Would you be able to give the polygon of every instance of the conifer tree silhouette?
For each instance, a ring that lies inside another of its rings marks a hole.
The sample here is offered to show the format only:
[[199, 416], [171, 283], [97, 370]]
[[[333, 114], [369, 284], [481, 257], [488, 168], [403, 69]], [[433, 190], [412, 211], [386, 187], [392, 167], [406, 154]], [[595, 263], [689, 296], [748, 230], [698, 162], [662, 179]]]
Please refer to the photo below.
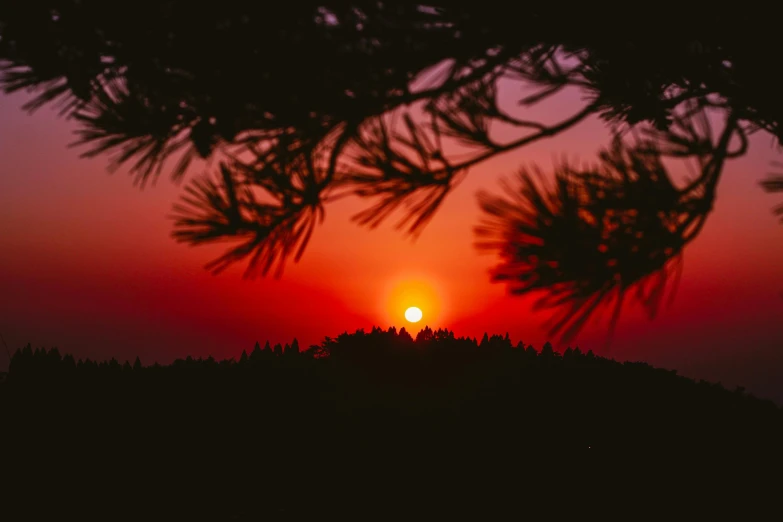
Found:
[[[101, 1], [34, 0], [0, 6], [0, 83], [5, 92], [34, 91], [28, 111], [52, 104], [77, 121], [77, 141], [87, 156], [110, 155], [112, 167], [127, 165], [142, 187], [166, 170], [179, 181], [195, 158], [209, 159], [212, 171], [190, 180], [173, 212], [175, 240], [194, 245], [230, 240], [234, 245], [206, 266], [215, 273], [244, 261], [246, 277], [281, 273], [286, 263], [300, 259], [329, 202], [351, 195], [369, 203], [353, 220], [372, 228], [399, 212], [398, 227], [415, 238], [460, 181], [488, 159], [556, 136], [597, 115], [608, 123], [616, 137], [594, 172], [567, 165], [555, 173], [556, 188], [541, 189], [526, 170], [503, 208], [484, 194], [479, 204], [494, 219], [530, 224], [535, 211], [541, 223], [558, 222], [575, 241], [577, 253], [611, 247], [606, 267], [594, 252], [582, 270], [567, 265], [553, 225], [537, 226], [526, 235], [550, 241], [535, 263], [529, 238], [504, 239], [497, 244], [501, 261], [493, 279], [510, 283], [511, 292], [543, 291], [542, 306], [568, 305], [552, 327], [569, 338], [609, 295], [619, 303], [633, 286], [653, 316], [660, 300], [660, 280], [669, 280], [685, 244], [697, 236], [713, 203], [715, 188], [726, 161], [746, 153], [748, 135], [761, 131], [783, 140], [781, 79], [760, 50], [775, 56], [781, 48], [774, 16], [679, 5], [676, 15], [665, 9], [649, 9], [643, 17], [622, 18], [612, 6], [499, 5], [492, 9], [479, 2], [459, 6], [443, 2], [300, 2], [278, 5], [275, 10], [232, 1], [201, 5], [177, 0], [108, 7]], [[530, 120], [529, 109], [567, 90], [582, 92], [583, 105], [553, 123]], [[658, 162], [663, 156], [704, 160], [697, 185], [676, 189]], [[628, 209], [640, 212], [628, 233], [616, 232], [610, 247], [596, 239], [602, 228], [574, 216], [611, 215], [609, 223], [628, 218]], [[726, 142], [690, 135], [681, 126], [701, 118], [712, 110], [725, 126]], [[512, 250], [529, 257], [525, 270], [544, 279], [531, 287], [528, 275], [508, 273]], [[623, 136], [644, 133], [645, 145], [630, 144]], [[689, 232], [663, 231], [685, 221]], [[764, 188], [778, 190], [780, 180], [770, 179]], [[515, 94], [511, 100], [501, 101], [500, 91]], [[500, 128], [513, 137], [500, 139]]]

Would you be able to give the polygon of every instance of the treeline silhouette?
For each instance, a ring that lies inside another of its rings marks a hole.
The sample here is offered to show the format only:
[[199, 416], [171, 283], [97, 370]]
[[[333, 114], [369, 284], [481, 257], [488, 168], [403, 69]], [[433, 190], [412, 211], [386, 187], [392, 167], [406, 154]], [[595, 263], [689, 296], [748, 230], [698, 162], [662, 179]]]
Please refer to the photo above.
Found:
[[[425, 328], [413, 338], [406, 330], [372, 328], [343, 334], [301, 351], [296, 340], [288, 345], [259, 345], [233, 359], [185, 358], [166, 365], [132, 362], [78, 360], [57, 350], [24, 348], [14, 353], [6, 381], [0, 385], [2, 416], [4, 499], [1, 508], [15, 520], [70, 516], [108, 520], [263, 520], [352, 513], [374, 520], [389, 515], [439, 518], [474, 512], [479, 518], [547, 512], [552, 516], [595, 512], [648, 513], [671, 505], [696, 507], [701, 515], [740, 506], [744, 515], [774, 499], [780, 480], [783, 411], [774, 403], [703, 381], [698, 382], [643, 363], [619, 362], [573, 348], [559, 353], [548, 343], [539, 349], [505, 336], [457, 337], [450, 331]], [[625, 511], [628, 502], [638, 511]]]

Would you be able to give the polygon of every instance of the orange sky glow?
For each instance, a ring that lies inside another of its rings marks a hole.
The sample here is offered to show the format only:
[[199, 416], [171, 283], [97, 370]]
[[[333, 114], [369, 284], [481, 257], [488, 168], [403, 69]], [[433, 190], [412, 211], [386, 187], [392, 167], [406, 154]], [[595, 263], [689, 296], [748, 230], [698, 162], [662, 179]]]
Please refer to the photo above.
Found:
[[[512, 339], [539, 346], [549, 338], [541, 326], [550, 313], [531, 310], [532, 299], [507, 297], [503, 286], [489, 282], [488, 272], [495, 258], [475, 251], [472, 229], [480, 217], [475, 195], [478, 189], [499, 190], [497, 180], [513, 174], [521, 164], [537, 163], [546, 170], [563, 155], [590, 160], [609, 135], [601, 122], [594, 118], [557, 138], [492, 159], [473, 170], [444, 203], [434, 219], [415, 241], [394, 229], [394, 219], [374, 230], [361, 229], [349, 219], [368, 202], [347, 198], [327, 207], [325, 223], [316, 231], [300, 263], [288, 265], [282, 279], [243, 280], [240, 265], [216, 277], [202, 269], [224, 246], [192, 248], [177, 244], [170, 238], [172, 222], [167, 217], [182, 188], [164, 177], [142, 191], [133, 187], [132, 179], [123, 173], [107, 174], [107, 158], [79, 159], [80, 149], [67, 148], [74, 126], [46, 109], [30, 117], [21, 111], [25, 96], [0, 96], [0, 332], [13, 350], [29, 342], [86, 357], [127, 359], [139, 355], [144, 363], [165, 362], [187, 355], [233, 357], [258, 341], [289, 342], [296, 336], [303, 347], [357, 328], [404, 326], [412, 333], [425, 326], [452, 328], [457, 335], [481, 336], [484, 332], [510, 334]], [[636, 306], [625, 309], [610, 346], [605, 345], [605, 322], [591, 322], [573, 344], [619, 359], [642, 360], [696, 377], [745, 385], [752, 391], [783, 400], [779, 376], [783, 373], [783, 228], [770, 211], [779, 201], [757, 185], [780, 155], [766, 136], [754, 136], [748, 156], [728, 164], [718, 191], [716, 207], [703, 232], [685, 252], [685, 270], [673, 305], [652, 322]], [[571, 94], [537, 110], [544, 119], [556, 119], [571, 112], [581, 101]], [[411, 306], [422, 308], [423, 320], [412, 325], [403, 314]]]

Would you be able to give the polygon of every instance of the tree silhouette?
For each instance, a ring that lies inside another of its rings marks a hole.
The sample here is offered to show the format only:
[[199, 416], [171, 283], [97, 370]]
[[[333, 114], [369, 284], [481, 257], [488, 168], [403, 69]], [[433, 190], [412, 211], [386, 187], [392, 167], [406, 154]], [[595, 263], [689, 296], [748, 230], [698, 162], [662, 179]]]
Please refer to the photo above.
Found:
[[[166, 365], [80, 360], [74, 368], [72, 356], [27, 346], [13, 354], [7, 379], [0, 386], [4, 426], [0, 437], [8, 451], [3, 460], [4, 485], [3, 514], [10, 520], [47, 520], [73, 513], [80, 520], [104, 520], [111, 511], [121, 520], [172, 520], [172, 514], [192, 520], [284, 520], [338, 516], [350, 511], [418, 513], [427, 508], [441, 517], [460, 518], [471, 502], [485, 515], [493, 508], [505, 519], [538, 511], [551, 515], [553, 505], [566, 504], [571, 518], [591, 512], [604, 515], [629, 494], [635, 503], [639, 491], [647, 492], [643, 509], [668, 501], [667, 511], [693, 505], [702, 513], [725, 514], [727, 502], [704, 502], [720, 490], [747, 514], [754, 506], [766, 514], [778, 504], [780, 480], [775, 478], [782, 462], [783, 408], [741, 390], [690, 379], [643, 363], [619, 362], [575, 349], [560, 354], [547, 342], [537, 351], [520, 343], [514, 348], [508, 335], [483, 335], [481, 343], [440, 328], [414, 341], [407, 332], [375, 327], [329, 338], [294, 357], [257, 348], [268, 356], [254, 362], [253, 356], [221, 360], [188, 357]], [[584, 478], [563, 503], [563, 489], [551, 485], [562, 476]], [[685, 500], [660, 493], [655, 484], [686, 491]], [[297, 477], [313, 482], [302, 488]], [[633, 512], [621, 504], [623, 515]]]
[[[664, 131], [650, 127], [640, 128], [631, 144], [618, 135], [612, 145], [601, 153], [599, 165], [582, 167], [564, 164], [555, 173], [551, 187], [542, 187], [533, 174], [524, 170], [519, 173], [518, 188], [506, 184], [503, 198], [480, 192], [479, 200], [486, 217], [476, 231], [479, 248], [498, 252], [501, 262], [493, 271], [493, 280], [506, 282], [512, 294], [521, 294], [544, 291], [536, 303], [537, 308], [553, 307], [558, 310], [551, 322], [551, 334], [561, 333], [564, 341], [570, 341], [594, 311], [606, 302], [615, 301], [610, 327], [614, 326], [627, 293], [631, 291], [652, 318], [657, 314], [668, 288], [673, 287], [681, 274], [683, 248], [697, 236], [713, 206], [716, 187], [727, 159], [743, 155], [747, 148], [747, 133], [731, 115], [722, 118], [726, 123], [721, 133], [716, 137], [702, 103], [691, 102], [682, 113], [675, 113], [672, 124]], [[690, 160], [694, 165], [694, 177], [683, 186], [677, 186], [663, 161], [668, 158]]]
[[[0, 56], [4, 91], [32, 90], [37, 94], [25, 107], [30, 110], [54, 104], [78, 122], [76, 145], [86, 146], [85, 156], [111, 155], [111, 167], [127, 164], [141, 186], [158, 178], [167, 160], [175, 159], [170, 176], [179, 181], [194, 158], [209, 159], [215, 172], [190, 180], [173, 212], [175, 240], [192, 245], [229, 240], [235, 244], [206, 267], [216, 272], [244, 260], [247, 277], [281, 273], [287, 261], [300, 259], [329, 202], [349, 195], [367, 199], [370, 205], [353, 218], [360, 225], [374, 227], [401, 210], [398, 226], [414, 236], [420, 233], [448, 194], [474, 167], [495, 156], [555, 136], [598, 114], [617, 134], [595, 173], [563, 165], [549, 194], [522, 172], [520, 197], [502, 205], [485, 195], [479, 201], [492, 218], [508, 224], [511, 215], [533, 227], [529, 235], [548, 242], [542, 247], [506, 238], [495, 280], [512, 282], [513, 293], [557, 288], [541, 305], [569, 304], [574, 318], [552, 325], [568, 337], [610, 293], [620, 302], [633, 286], [652, 314], [657, 310], [661, 285], [675, 271], [682, 249], [703, 227], [725, 160], [745, 153], [745, 141], [729, 154], [727, 143], [691, 136], [683, 125], [706, 118], [705, 111], [719, 111], [729, 139], [763, 131], [783, 140], [780, 79], [765, 57], [781, 49], [773, 16], [679, 5], [676, 14], [662, 7], [624, 20], [611, 6], [571, 6], [474, 3], [463, 8], [440, 2], [295, 2], [270, 9], [232, 1], [200, 5], [174, 0], [111, 6], [97, 0], [30, 0], [20, 6], [0, 5]], [[584, 105], [558, 122], [544, 123], [526, 118], [526, 110], [568, 89], [582, 92]], [[694, 186], [674, 188], [659, 159], [666, 156], [695, 158], [701, 171]], [[629, 144], [621, 139], [631, 131], [644, 132], [644, 144]], [[517, 105], [498, 101], [500, 88], [517, 94]], [[522, 266], [511, 268], [513, 250], [527, 257]], [[542, 280], [520, 280], [520, 268]], [[500, 129], [516, 133], [511, 139], [500, 139]], [[574, 243], [566, 248], [557, 238], [570, 237]], [[530, 212], [542, 212], [535, 225]], [[770, 179], [767, 190], [780, 185]]]

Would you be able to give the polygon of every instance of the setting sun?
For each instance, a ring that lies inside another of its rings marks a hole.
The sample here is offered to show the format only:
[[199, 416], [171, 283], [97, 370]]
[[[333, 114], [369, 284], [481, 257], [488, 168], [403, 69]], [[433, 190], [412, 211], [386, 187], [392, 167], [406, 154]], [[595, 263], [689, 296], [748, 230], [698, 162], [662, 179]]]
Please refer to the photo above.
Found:
[[410, 322], [415, 323], [421, 320], [423, 315], [422, 310], [417, 307], [409, 307], [405, 312], [405, 318]]
[[436, 276], [429, 274], [421, 274], [413, 275], [409, 273], [388, 281], [384, 293], [379, 301], [385, 321], [399, 327], [403, 324], [410, 328], [417, 323], [423, 325], [422, 320], [426, 312], [426, 321], [430, 326], [443, 323], [443, 309], [444, 298]]

